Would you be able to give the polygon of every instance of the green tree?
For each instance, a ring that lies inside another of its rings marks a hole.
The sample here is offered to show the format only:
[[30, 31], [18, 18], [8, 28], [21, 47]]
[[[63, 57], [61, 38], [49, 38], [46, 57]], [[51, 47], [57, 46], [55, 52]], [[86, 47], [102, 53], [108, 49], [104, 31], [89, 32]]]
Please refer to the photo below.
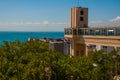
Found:
[[[112, 53], [108, 54], [107, 55], [103, 54], [103, 51], [99, 51], [91, 53], [92, 54], [87, 57], [83, 56], [84, 57], [79, 57], [81, 56], [71, 58], [67, 55], [61, 54], [55, 51], [51, 50], [45, 42], [39, 41], [28, 41], [21, 43], [20, 41], [10, 42], [4, 41], [4, 43], [1, 47], [0, 45], [0, 80], [49, 80], [47, 79], [56, 80], [71, 80], [69, 79], [78, 80], [108, 80], [112, 77], [116, 75], [116, 71], [118, 75], [119, 73], [120, 75], [120, 56], [114, 50]], [[50, 69], [49, 74], [45, 71], [46, 67], [49, 67]], [[96, 64], [96, 66], [94, 65], [92, 64]], [[114, 55], [114, 59], [113, 57]]]

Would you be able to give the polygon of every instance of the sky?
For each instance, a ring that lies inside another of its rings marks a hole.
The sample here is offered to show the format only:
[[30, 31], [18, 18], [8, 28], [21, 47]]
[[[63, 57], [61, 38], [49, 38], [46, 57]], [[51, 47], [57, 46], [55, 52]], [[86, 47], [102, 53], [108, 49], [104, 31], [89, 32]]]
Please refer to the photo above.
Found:
[[78, 0], [0, 0], [0, 31], [64, 31], [64, 28], [70, 27], [70, 8], [75, 7], [81, 6], [82, 7], [88, 7], [89, 11], [89, 26], [92, 27], [97, 27], [103, 25], [119, 25], [120, 23], [120, 0], [79, 0], [79, 4], [78, 5]]

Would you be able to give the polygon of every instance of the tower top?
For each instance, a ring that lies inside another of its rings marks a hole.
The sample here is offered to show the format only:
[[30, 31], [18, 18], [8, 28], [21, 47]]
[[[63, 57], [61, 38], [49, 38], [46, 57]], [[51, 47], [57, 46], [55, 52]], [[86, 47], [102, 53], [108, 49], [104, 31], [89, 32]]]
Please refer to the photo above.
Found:
[[71, 23], [70, 21], [71, 25], [71, 28], [87, 28], [88, 26], [88, 8], [76, 7], [75, 8], [71, 8]]

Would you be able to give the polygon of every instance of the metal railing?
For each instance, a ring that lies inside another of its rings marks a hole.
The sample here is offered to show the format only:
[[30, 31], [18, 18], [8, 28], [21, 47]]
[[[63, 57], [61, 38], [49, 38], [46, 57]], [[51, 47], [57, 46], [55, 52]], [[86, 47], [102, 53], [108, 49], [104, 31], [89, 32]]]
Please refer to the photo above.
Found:
[[65, 28], [65, 35], [86, 35], [99, 36], [120, 36], [120, 27], [106, 27], [104, 28]]

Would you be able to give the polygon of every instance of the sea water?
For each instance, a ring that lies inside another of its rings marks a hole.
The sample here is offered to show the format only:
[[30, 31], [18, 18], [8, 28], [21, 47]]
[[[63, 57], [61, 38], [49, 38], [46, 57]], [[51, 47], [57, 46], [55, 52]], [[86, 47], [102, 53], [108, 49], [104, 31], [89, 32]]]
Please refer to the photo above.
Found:
[[8, 41], [12, 42], [16, 40], [18, 40], [22, 42], [27, 41], [29, 37], [30, 38], [55, 38], [53, 39], [58, 38], [64, 38], [64, 32], [0, 32], [0, 44], [4, 43], [2, 42], [4, 41]]

